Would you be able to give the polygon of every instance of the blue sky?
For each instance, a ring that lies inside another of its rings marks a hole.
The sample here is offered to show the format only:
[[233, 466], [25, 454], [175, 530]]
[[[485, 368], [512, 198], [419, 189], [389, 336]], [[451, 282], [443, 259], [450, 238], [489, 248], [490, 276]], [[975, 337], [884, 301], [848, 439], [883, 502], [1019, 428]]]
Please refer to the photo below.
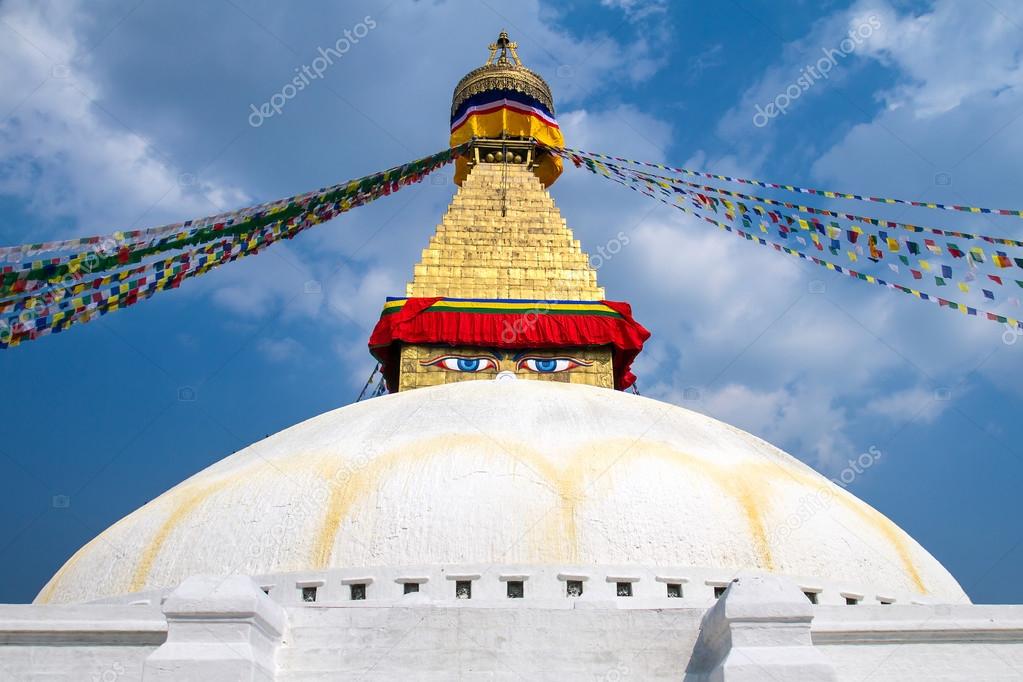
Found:
[[[650, 1], [301, 3], [247, 2], [165, 3], [7, 2], [0, 11], [0, 241], [6, 244], [156, 225], [276, 198], [373, 172], [444, 148], [451, 91], [460, 76], [486, 59], [486, 44], [507, 28], [525, 63], [549, 79], [568, 146], [736, 175], [882, 195], [1004, 207], [1023, 206], [1017, 183], [1023, 167], [1023, 9], [1009, 0], [927, 1], [659, 3]], [[610, 298], [629, 301], [654, 336], [635, 367], [642, 393], [709, 414], [758, 434], [833, 477], [870, 447], [882, 456], [849, 485], [851, 490], [901, 525], [948, 567], [977, 602], [1023, 602], [1023, 531], [1019, 527], [1023, 427], [1019, 421], [1023, 344], [992, 323], [968, 319], [807, 266], [716, 231], [582, 171], [568, 170], [551, 192], [585, 248], [594, 251], [623, 230], [630, 245], [599, 269]], [[0, 354], [5, 400], [0, 462], [0, 602], [28, 601], [71, 553], [110, 524], [188, 476], [261, 437], [353, 400], [374, 364], [364, 345], [385, 296], [398, 294], [454, 191], [447, 170], [443, 182], [417, 185], [134, 308]], [[376, 25], [318, 79], [257, 128], [248, 117], [318, 54], [369, 16]], [[753, 125], [753, 116], [830, 48], [873, 17], [878, 28], [766, 126]], [[874, 215], [1023, 239], [1019, 220], [881, 208]]]

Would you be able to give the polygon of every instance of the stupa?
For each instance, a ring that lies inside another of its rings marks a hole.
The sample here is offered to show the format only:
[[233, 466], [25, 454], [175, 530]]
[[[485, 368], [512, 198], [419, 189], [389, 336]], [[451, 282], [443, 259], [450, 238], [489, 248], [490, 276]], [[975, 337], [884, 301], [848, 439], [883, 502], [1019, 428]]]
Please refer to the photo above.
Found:
[[0, 663], [20, 680], [60, 677], [163, 680], [484, 679], [805, 680], [1010, 679], [1023, 653], [1023, 609], [975, 606], [942, 564], [885, 516], [795, 458], [748, 433], [689, 410], [629, 393], [632, 363], [649, 335], [627, 304], [607, 299], [583, 250], [548, 194], [562, 168], [545, 147], [562, 144], [551, 93], [543, 78], [522, 65], [513, 42], [502, 32], [485, 65], [469, 73], [454, 90], [451, 142], [471, 142], [455, 171], [459, 188], [402, 296], [388, 299], [369, 343], [392, 394], [336, 409], [275, 434], [215, 463], [120, 520], [74, 554], [43, 588], [33, 606], [0, 606]]

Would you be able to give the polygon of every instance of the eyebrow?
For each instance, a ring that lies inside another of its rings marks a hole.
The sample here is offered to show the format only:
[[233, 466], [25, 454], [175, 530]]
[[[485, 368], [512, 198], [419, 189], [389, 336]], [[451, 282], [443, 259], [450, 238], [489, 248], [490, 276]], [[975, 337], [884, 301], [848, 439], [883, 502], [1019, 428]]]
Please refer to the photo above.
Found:
[[511, 356], [512, 360], [517, 361], [523, 358], [523, 357], [532, 356], [539, 358], [560, 359], [570, 357], [567, 355], [554, 355], [548, 356], [539, 354], [552, 349], [532, 349], [520, 351]]
[[583, 365], [588, 365], [592, 363], [570, 354], [544, 355], [538, 353], [544, 353], [544, 349], [536, 349], [534, 350], [520, 351], [511, 358], [515, 361], [521, 360], [524, 357], [534, 357], [538, 359], [568, 359]]
[[496, 352], [482, 350], [477, 352], [459, 353], [461, 352], [441, 352], [431, 356], [431, 359], [426, 361], [420, 360], [420, 363], [431, 363], [442, 358], [449, 357], [455, 357], [468, 359], [481, 357], [485, 356], [498, 361], [501, 359]]

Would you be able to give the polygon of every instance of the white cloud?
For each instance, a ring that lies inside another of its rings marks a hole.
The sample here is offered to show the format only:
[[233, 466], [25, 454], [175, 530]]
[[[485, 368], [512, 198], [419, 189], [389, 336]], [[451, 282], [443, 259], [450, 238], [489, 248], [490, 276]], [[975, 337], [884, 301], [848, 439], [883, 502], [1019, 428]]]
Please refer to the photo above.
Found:
[[380, 315], [381, 308], [386, 297], [405, 295], [405, 281], [391, 270], [377, 266], [371, 266], [366, 272], [361, 274], [347, 268], [342, 268], [333, 276], [326, 289], [328, 309], [340, 318], [356, 323], [368, 336]]
[[242, 318], [258, 319], [277, 314], [283, 322], [297, 317], [314, 318], [319, 314], [323, 300], [322, 290], [308, 286], [318, 282], [313, 269], [300, 258], [288, 244], [277, 243], [258, 255], [225, 265], [210, 273], [197, 278], [194, 286], [181, 289], [193, 295], [209, 295], [214, 302]]
[[144, 133], [130, 130], [102, 106], [103, 94], [90, 74], [88, 54], [79, 46], [74, 26], [83, 19], [69, 6], [62, 4], [40, 6], [23, 2], [5, 3], [0, 19], [0, 59], [5, 64], [0, 74], [0, 142], [0, 193], [19, 197], [39, 219], [72, 218], [74, 234], [103, 232], [149, 226], [163, 222], [213, 213], [244, 201], [247, 196], [238, 189], [215, 182], [183, 178], [170, 159], [158, 151]]
[[827, 473], [839, 470], [859, 451], [868, 448], [869, 444], [854, 443], [846, 433], [848, 422], [845, 410], [836, 405], [832, 393], [822, 387], [803, 384], [797, 386], [768, 389], [759, 389], [740, 383], [730, 383], [713, 390], [703, 391], [697, 388], [684, 389], [657, 385], [653, 387], [653, 394], [659, 398], [708, 415], [749, 432], [771, 443], [784, 446], [791, 454], [809, 462]]
[[863, 410], [866, 415], [881, 417], [893, 422], [914, 421], [932, 423], [941, 415], [950, 403], [952, 396], [948, 389], [931, 389], [924, 387], [912, 387], [892, 393], [884, 394], [869, 401]]
[[256, 346], [259, 351], [270, 360], [274, 362], [283, 362], [299, 358], [306, 351], [301, 343], [291, 337], [273, 338], [264, 338], [258, 340]]
[[613, 141], [613, 153], [618, 156], [648, 160], [661, 160], [672, 139], [672, 132], [670, 124], [651, 114], [641, 111], [632, 105], [621, 105], [613, 108], [604, 110], [582, 109], [565, 112], [559, 116], [559, 123], [564, 133], [567, 146], [586, 150], [599, 151], [612, 148], [607, 146]]
[[630, 20], [638, 20], [646, 18], [652, 15], [659, 15], [664, 14], [667, 10], [667, 0], [601, 0], [601, 5], [605, 7], [617, 9], [623, 11]]
[[[911, 107], [915, 116], [925, 118], [944, 113], [979, 95], [1009, 94], [1023, 86], [1023, 63], [1020, 59], [1019, 27], [990, 5], [983, 6], [951, 0], [938, 0], [931, 11], [916, 15], [899, 15], [887, 4], [868, 0], [855, 7], [851, 19], [853, 23], [869, 13], [876, 13], [885, 29], [873, 34], [867, 41], [862, 53], [878, 60], [900, 72], [900, 85], [882, 94], [890, 108]], [[971, 49], [951, 49], [963, 36], [970, 36]]]

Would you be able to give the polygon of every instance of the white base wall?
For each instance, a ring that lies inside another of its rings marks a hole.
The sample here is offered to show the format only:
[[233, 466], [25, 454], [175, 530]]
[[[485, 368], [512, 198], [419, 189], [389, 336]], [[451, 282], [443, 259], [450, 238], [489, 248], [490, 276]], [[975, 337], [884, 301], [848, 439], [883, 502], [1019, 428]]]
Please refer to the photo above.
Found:
[[116, 682], [142, 679], [144, 662], [167, 639], [167, 622], [159, 607], [112, 605], [76, 605], [58, 606], [0, 605], [0, 680], [47, 680], [80, 680], [84, 682]]
[[811, 605], [797, 584], [775, 576], [742, 574], [712, 607], [688, 605], [685, 600], [607, 599], [487, 599], [431, 601], [426, 593], [397, 600], [279, 604], [263, 593], [261, 583], [245, 577], [189, 579], [162, 604], [86, 604], [59, 606], [0, 605], [0, 680], [94, 680], [112, 682], [147, 679], [158, 671], [161, 680], [329, 680], [350, 678], [372, 680], [662, 680], [693, 682], [734, 682], [765, 679], [821, 681], [1023, 680], [1023, 606], [875, 605], [835, 606]]

